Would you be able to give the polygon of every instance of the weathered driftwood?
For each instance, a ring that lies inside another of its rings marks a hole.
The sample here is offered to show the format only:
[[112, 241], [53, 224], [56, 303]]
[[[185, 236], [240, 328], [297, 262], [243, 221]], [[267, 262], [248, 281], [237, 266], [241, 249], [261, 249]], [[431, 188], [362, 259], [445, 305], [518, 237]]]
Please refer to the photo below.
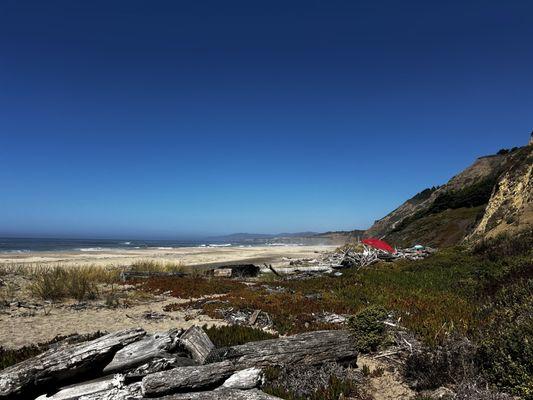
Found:
[[179, 341], [182, 346], [190, 352], [194, 360], [201, 364], [203, 364], [209, 356], [215, 347], [203, 329], [197, 326], [192, 326], [179, 337]]
[[177, 345], [177, 339], [182, 332], [181, 330], [171, 330], [167, 332], [157, 333], [145, 337], [128, 345], [116, 352], [112, 360], [104, 369], [103, 373], [112, 373], [131, 369], [146, 363], [156, 358], [165, 356]]
[[247, 389], [251, 389], [255, 388], [259, 386], [262, 380], [263, 376], [261, 369], [257, 368], [249, 368], [236, 372], [227, 379], [222, 385], [224, 388], [239, 389], [243, 390]]
[[112, 389], [121, 387], [123, 382], [123, 378], [120, 374], [115, 376], [110, 376], [91, 381], [73, 385], [63, 388], [56, 393], [51, 395], [44, 395], [40, 396], [35, 400], [76, 400], [83, 396], [94, 395], [105, 392], [111, 391]]
[[220, 385], [235, 372], [235, 368], [232, 362], [226, 361], [198, 366], [182, 367], [149, 375], [143, 378], [142, 382], [143, 392], [146, 397], [159, 397], [166, 394], [195, 391], [214, 388]]
[[183, 277], [187, 275], [182, 272], [171, 272], [149, 271], [122, 271], [120, 277], [123, 282], [133, 279], [146, 279], [156, 277]]
[[269, 270], [273, 272], [276, 276], [281, 276], [272, 266], [271, 264], [267, 265], [268, 264], [263, 264], [268, 267]]
[[72, 379], [90, 370], [94, 372], [102, 369], [118, 350], [144, 336], [146, 331], [136, 328], [113, 333], [85, 343], [67, 346], [63, 348], [52, 350], [3, 370], [0, 374], [0, 397], [19, 395], [25, 392], [31, 392], [38, 386], [45, 388], [56, 385], [61, 382]]
[[332, 272], [332, 267], [329, 265], [315, 265], [311, 266], [301, 266], [279, 267], [276, 268], [278, 275], [288, 275], [307, 272], [312, 273], [327, 273]]
[[142, 383], [138, 382], [133, 384], [120, 387], [113, 388], [109, 390], [92, 394], [82, 396], [79, 400], [139, 400], [143, 399], [141, 384]]
[[267, 394], [256, 389], [248, 390], [222, 389], [217, 390], [192, 393], [184, 393], [161, 397], [159, 400], [281, 400], [280, 398]]
[[215, 350], [210, 357], [212, 361], [229, 360], [235, 364], [236, 370], [254, 367], [263, 367], [279, 365], [294, 365], [298, 364], [311, 365], [317, 365], [327, 362], [356, 363], [357, 357], [357, 352], [351, 335], [348, 331], [338, 330], [324, 331], [308, 332], [283, 338], [252, 342], [237, 346], [224, 348]]
[[127, 382], [137, 381], [150, 374], [167, 370], [179, 367], [192, 366], [198, 365], [197, 362], [189, 358], [177, 356], [170, 354], [166, 356], [156, 358], [132, 370], [125, 373], [125, 377]]

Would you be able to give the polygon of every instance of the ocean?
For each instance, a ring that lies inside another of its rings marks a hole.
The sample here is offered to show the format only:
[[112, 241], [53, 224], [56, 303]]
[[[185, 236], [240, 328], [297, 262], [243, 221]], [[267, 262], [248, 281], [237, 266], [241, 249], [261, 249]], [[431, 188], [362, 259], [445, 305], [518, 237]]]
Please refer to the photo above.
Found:
[[249, 240], [230, 242], [205, 239], [185, 240], [165, 240], [111, 239], [76, 239], [54, 238], [0, 238], [0, 253], [21, 253], [55, 251], [71, 251], [94, 252], [117, 249], [169, 249], [184, 247], [220, 247], [264, 245], [279, 246], [288, 245], [288, 243], [271, 242], [263, 240], [258, 242]]

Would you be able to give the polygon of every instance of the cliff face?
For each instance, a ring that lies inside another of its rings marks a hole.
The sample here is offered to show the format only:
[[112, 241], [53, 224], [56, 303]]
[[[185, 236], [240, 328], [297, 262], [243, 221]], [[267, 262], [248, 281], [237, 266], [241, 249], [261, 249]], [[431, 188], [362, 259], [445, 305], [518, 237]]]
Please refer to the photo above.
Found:
[[531, 225], [532, 211], [531, 197], [532, 187], [531, 177], [532, 171], [532, 145], [496, 155], [478, 158], [471, 166], [452, 178], [444, 185], [437, 188], [427, 189], [407, 201], [382, 219], [376, 221], [372, 227], [365, 232], [365, 236], [381, 237], [398, 246], [409, 246], [418, 242], [434, 246], [444, 246], [458, 243], [467, 237], [477, 238], [495, 234], [512, 229], [522, 229]]
[[491, 197], [481, 220], [469, 237], [473, 239], [481, 237], [492, 237], [504, 232], [512, 233], [533, 227], [533, 145], [531, 145], [517, 153], [512, 155], [510, 168], [502, 175], [495, 186]]

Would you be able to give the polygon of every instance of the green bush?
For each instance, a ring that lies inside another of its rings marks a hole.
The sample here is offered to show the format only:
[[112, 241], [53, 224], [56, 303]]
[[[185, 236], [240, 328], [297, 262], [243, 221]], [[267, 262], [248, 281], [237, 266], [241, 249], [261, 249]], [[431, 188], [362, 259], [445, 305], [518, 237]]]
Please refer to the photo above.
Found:
[[533, 278], [504, 288], [498, 293], [493, 302], [485, 312], [488, 320], [477, 354], [477, 361], [485, 378], [500, 389], [519, 395], [528, 400], [533, 399], [533, 317], [532, 313], [533, 307]]
[[481, 240], [474, 245], [472, 249], [472, 253], [482, 257], [491, 261], [496, 261], [508, 257], [524, 256], [530, 254], [533, 250], [533, 229], [529, 229], [517, 234], [501, 234], [494, 238], [490, 238]]
[[380, 345], [384, 342], [386, 335], [386, 330], [383, 322], [387, 317], [387, 313], [385, 309], [381, 307], [373, 306], [362, 310], [349, 320], [349, 325], [354, 335], [354, 338], [358, 351], [365, 353], [377, 350]]
[[458, 190], [453, 190], [447, 191], [439, 195], [427, 211], [427, 214], [437, 213], [449, 209], [455, 209], [465, 207], [474, 207], [486, 204], [490, 198], [494, 187], [497, 181], [497, 176], [490, 176], [482, 181]]

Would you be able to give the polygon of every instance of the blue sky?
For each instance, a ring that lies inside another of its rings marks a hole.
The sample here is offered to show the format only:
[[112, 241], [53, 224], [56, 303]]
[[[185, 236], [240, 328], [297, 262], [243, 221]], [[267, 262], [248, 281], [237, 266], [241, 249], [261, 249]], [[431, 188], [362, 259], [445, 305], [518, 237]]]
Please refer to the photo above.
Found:
[[364, 228], [425, 187], [441, 184], [482, 155], [526, 143], [533, 124], [533, 2], [449, 1], [267, 1], [40, 1], [4, 0], [0, 7], [0, 234], [27, 235], [142, 237], [176, 237], [237, 232], [270, 232]]

